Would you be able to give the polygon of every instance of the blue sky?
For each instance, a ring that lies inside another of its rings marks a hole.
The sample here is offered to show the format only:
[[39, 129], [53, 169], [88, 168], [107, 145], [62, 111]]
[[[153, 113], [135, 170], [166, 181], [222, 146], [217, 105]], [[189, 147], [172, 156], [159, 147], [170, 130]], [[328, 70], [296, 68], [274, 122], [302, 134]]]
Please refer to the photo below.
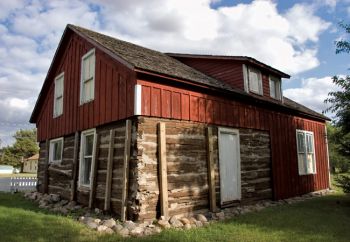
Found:
[[105, 33], [124, 40], [165, 52], [171, 52], [251, 56], [290, 74], [293, 78], [283, 81], [284, 95], [320, 112], [326, 107], [323, 102], [329, 91], [336, 90], [330, 79], [334, 75], [346, 75], [350, 67], [349, 56], [345, 54], [335, 55], [334, 41], [340, 38], [349, 38], [337, 24], [342, 20], [350, 24], [350, 0], [320, 0], [298, 1], [259, 0], [255, 1], [211, 0], [99, 0], [50, 0], [12, 0], [0, 2], [0, 132], [1, 146], [8, 145], [13, 142], [12, 136], [17, 129], [31, 127], [28, 122], [33, 107], [66, 24], [71, 23]]

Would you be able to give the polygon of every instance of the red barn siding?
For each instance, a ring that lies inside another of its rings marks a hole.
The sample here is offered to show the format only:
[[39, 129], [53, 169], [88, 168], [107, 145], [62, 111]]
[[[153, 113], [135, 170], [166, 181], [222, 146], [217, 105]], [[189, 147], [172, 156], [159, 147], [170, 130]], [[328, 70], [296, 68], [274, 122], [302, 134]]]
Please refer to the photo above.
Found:
[[[271, 140], [271, 150], [272, 154], [274, 194], [275, 199], [280, 199], [294, 196], [304, 194], [311, 191], [325, 189], [329, 187], [328, 166], [325, 137], [325, 123], [323, 122], [308, 120], [287, 114], [279, 113], [260, 107], [254, 107], [241, 102], [225, 99], [215, 96], [146, 81], [138, 80], [137, 82], [142, 85], [142, 115], [168, 118], [179, 119], [202, 122], [210, 124], [222, 125], [239, 128], [249, 128], [269, 131]], [[298, 171], [296, 144], [296, 129], [302, 129], [314, 132], [315, 144], [317, 174], [313, 175], [309, 175], [299, 176]], [[162, 112], [156, 114], [148, 111], [152, 109], [152, 100], [157, 100], [158, 105], [162, 107], [171, 107], [171, 110], [167, 110], [166, 114]], [[171, 95], [172, 105], [168, 105], [169, 97], [164, 98], [161, 92]]]
[[[54, 74], [49, 87], [45, 94], [46, 96], [39, 114], [37, 123], [38, 133], [38, 141], [59, 137], [83, 130], [95, 127], [102, 124], [126, 118], [127, 117], [133, 115], [133, 108], [135, 77], [134, 72], [128, 69], [111, 58], [96, 48], [95, 54], [96, 58], [95, 81], [95, 96], [94, 100], [86, 104], [80, 105], [80, 79], [81, 59], [84, 54], [94, 47], [91, 44], [85, 41], [80, 37], [73, 34], [68, 42], [62, 57], [55, 64]], [[63, 115], [54, 119], [53, 117], [54, 77], [58, 75], [64, 71], [64, 94]]]
[[243, 73], [243, 67], [241, 62], [236, 62], [229, 60], [205, 59], [192, 58], [188, 58], [174, 57], [179, 60], [185, 64], [194, 68], [212, 77], [222, 81], [234, 87], [244, 90]]

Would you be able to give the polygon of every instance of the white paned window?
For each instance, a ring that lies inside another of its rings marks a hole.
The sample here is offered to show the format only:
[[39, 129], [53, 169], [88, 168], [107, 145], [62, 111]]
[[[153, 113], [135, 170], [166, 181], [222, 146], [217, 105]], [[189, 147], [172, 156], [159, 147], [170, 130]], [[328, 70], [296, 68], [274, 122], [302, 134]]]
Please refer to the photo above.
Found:
[[252, 67], [247, 67], [247, 75], [243, 75], [249, 80], [245, 80], [245, 83], [249, 85], [248, 86], [247, 90], [256, 94], [263, 95], [262, 78], [261, 72], [257, 69]]
[[63, 102], [64, 84], [64, 73], [61, 73], [60, 75], [55, 78], [54, 98], [54, 107], [53, 116], [56, 117], [57, 117], [63, 114]]
[[275, 99], [281, 100], [282, 98], [281, 80], [279, 78], [272, 76], [270, 76], [269, 80], [270, 92], [270, 96]]
[[57, 138], [59, 139], [54, 139], [50, 141], [49, 156], [49, 162], [52, 163], [59, 163], [62, 161], [63, 145], [63, 138]]
[[82, 104], [90, 101], [94, 99], [95, 75], [95, 49], [92, 49], [82, 57], [81, 78], [80, 102]]
[[85, 186], [89, 187], [91, 183], [91, 172], [92, 164], [94, 156], [94, 152], [95, 146], [94, 148], [95, 141], [94, 143], [95, 135], [95, 130], [93, 129], [94, 130], [89, 130], [82, 132], [81, 139], [80, 160], [79, 179], [79, 183], [81, 186]]
[[296, 133], [297, 143], [298, 161], [299, 175], [314, 174], [316, 173], [316, 168], [314, 140], [314, 136], [313, 132], [306, 131], [302, 130], [297, 130]]

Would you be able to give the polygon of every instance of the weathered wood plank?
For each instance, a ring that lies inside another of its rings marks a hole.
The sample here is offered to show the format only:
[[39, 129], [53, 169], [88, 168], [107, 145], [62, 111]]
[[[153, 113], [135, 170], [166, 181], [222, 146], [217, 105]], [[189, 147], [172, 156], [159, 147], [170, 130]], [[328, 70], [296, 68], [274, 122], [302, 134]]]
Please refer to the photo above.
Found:
[[161, 215], [167, 218], [169, 217], [168, 204], [168, 193], [167, 174], [166, 153], [166, 138], [165, 123], [160, 122], [162, 123], [158, 123], [158, 153], [159, 169], [160, 175], [159, 173], [160, 183], [160, 203]]
[[93, 158], [91, 170], [91, 185], [89, 197], [89, 206], [90, 210], [92, 208], [94, 204], [94, 200], [96, 191], [96, 182], [97, 164], [98, 160], [97, 158], [98, 154], [97, 149], [98, 151], [99, 141], [99, 135], [97, 132], [95, 135], [94, 143]]
[[121, 213], [121, 221], [125, 221], [127, 216], [126, 214], [127, 208], [128, 187], [129, 171], [130, 150], [131, 142], [131, 120], [126, 120], [125, 139], [124, 153], [123, 166], [123, 176], [122, 182], [123, 182], [122, 186]]
[[113, 129], [111, 129], [110, 132], [110, 137], [108, 153], [107, 169], [106, 180], [106, 185], [104, 206], [104, 210], [109, 210], [110, 208], [111, 191], [112, 183], [112, 179], [113, 163], [114, 139], [115, 133]]
[[48, 174], [48, 170], [49, 156], [49, 140], [46, 140], [46, 153], [44, 167], [44, 172], [43, 187], [43, 191], [44, 193], [48, 193], [48, 185], [49, 181], [48, 176], [49, 178]]
[[207, 157], [208, 175], [209, 195], [209, 199], [210, 209], [213, 213], [217, 210], [216, 205], [216, 201], [215, 182], [215, 165], [213, 157], [213, 151], [212, 132], [212, 128], [208, 126], [207, 131]]
[[77, 183], [78, 173], [79, 152], [79, 132], [75, 132], [74, 142], [74, 146], [73, 163], [72, 178], [71, 191], [71, 195], [70, 199], [71, 201], [76, 200]]

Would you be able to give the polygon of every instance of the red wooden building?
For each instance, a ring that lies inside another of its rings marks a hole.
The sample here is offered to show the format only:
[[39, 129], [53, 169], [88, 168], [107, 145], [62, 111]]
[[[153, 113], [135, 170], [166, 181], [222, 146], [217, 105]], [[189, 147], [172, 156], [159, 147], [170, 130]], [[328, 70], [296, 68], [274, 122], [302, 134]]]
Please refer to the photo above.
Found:
[[326, 130], [325, 125], [328, 118], [283, 96], [281, 86], [282, 78], [290, 78], [287, 74], [249, 57], [198, 55], [167, 53], [161, 53], [76, 26], [68, 25], [59, 44], [30, 120], [37, 125], [40, 148], [39, 171], [39, 191], [60, 194], [64, 197], [90, 206], [112, 211], [122, 218], [128, 217], [135, 220], [152, 219], [162, 214], [183, 214], [205, 209], [212, 209], [269, 199], [281, 199], [329, 188], [329, 171]]

